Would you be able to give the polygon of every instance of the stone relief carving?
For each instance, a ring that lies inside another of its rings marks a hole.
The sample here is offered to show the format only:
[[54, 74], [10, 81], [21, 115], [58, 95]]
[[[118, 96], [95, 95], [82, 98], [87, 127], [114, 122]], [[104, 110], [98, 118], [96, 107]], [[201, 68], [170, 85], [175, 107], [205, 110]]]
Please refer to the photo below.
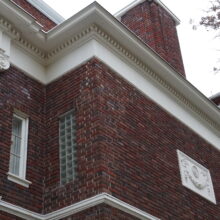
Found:
[[205, 167], [198, 163], [196, 161], [189, 157], [185, 154], [178, 150], [177, 152], [178, 156], [180, 170], [182, 182], [182, 184], [186, 187], [199, 194], [210, 201], [214, 203], [216, 203], [212, 182], [209, 170], [205, 168]]
[[10, 65], [9, 58], [10, 57], [6, 55], [4, 50], [0, 49], [0, 72], [4, 71], [8, 69], [9, 69]]

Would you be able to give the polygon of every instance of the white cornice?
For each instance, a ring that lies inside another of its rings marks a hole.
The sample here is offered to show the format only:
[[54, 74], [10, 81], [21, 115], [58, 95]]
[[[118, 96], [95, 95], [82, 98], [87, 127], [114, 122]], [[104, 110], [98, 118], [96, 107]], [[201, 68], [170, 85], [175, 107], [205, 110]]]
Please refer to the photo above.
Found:
[[31, 211], [4, 201], [0, 199], [0, 210], [25, 219], [28, 220], [59, 220], [75, 214], [77, 213], [98, 205], [102, 204], [106, 204], [117, 209], [129, 214], [137, 218], [144, 220], [159, 220], [159, 218], [157, 218], [149, 214], [148, 213], [126, 203], [106, 193], [103, 193], [84, 200], [63, 208], [50, 213], [44, 215], [37, 213]]
[[[146, 90], [140, 88], [145, 81], [147, 85], [150, 81], [152, 85], [157, 88], [161, 95], [166, 94], [170, 100], [174, 100], [177, 106], [174, 110], [170, 108], [169, 102], [161, 104], [161, 96], [156, 96], [150, 93], [152, 91], [144, 91], [144, 93], [155, 101], [165, 109], [211, 143], [218, 149], [220, 149], [220, 110], [179, 74], [165, 61], [160, 57], [150, 48], [143, 43], [138, 37], [133, 34], [116, 19], [97, 3], [93, 3], [46, 34], [41, 31], [35, 33], [32, 38], [26, 39], [25, 33], [34, 29], [28, 25], [23, 33], [23, 25], [14, 27], [10, 20], [3, 19], [0, 23], [0, 28], [6, 28], [8, 34], [14, 33], [15, 37], [12, 44], [11, 63], [25, 72], [45, 84], [49, 83], [72, 69], [73, 69], [85, 62], [92, 57], [97, 57], [141, 90]], [[111, 51], [112, 57], [116, 56], [118, 61], [111, 62], [102, 54], [97, 52], [98, 47], [88, 43], [93, 39]], [[124, 76], [118, 64], [123, 59], [122, 66], [128, 65], [136, 70], [136, 78], [132, 78], [128, 79], [128, 74]], [[0, 13], [2, 13], [2, 5], [9, 10], [15, 10], [11, 5], [7, 6], [7, 0], [2, 0], [0, 3]], [[199, 123], [192, 123], [191, 120], [185, 120], [184, 115], [179, 113], [186, 110], [188, 116]], [[134, 82], [138, 75], [144, 77], [144, 81], [135, 83]], [[21, 13], [18, 8], [17, 14]]]
[[[119, 20], [121, 20], [121, 17], [130, 10], [136, 6], [146, 1], [150, 1], [148, 0], [135, 0], [128, 5], [119, 11], [115, 14], [113, 15]], [[178, 25], [180, 24], [180, 20], [177, 17], [168, 7], [164, 5], [162, 1], [158, 0], [154, 0], [155, 2], [167, 11], [174, 20], [177, 26]]]

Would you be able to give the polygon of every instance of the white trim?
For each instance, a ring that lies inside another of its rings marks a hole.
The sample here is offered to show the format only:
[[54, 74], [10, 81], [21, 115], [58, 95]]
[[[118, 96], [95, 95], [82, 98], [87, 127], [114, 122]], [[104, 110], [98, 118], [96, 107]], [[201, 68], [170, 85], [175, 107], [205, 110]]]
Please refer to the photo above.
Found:
[[159, 220], [159, 218], [153, 216], [144, 211], [143, 211], [120, 200], [106, 193], [102, 193], [100, 194], [95, 196], [76, 203], [48, 214], [44, 215], [33, 212], [23, 208], [4, 201], [0, 199], [0, 210], [11, 214], [25, 219], [28, 220], [58, 220], [75, 214], [82, 211], [98, 205], [103, 203], [120, 210], [142, 220]]
[[84, 63], [93, 57], [97, 57], [99, 59], [121, 76], [127, 80], [146, 95], [148, 97], [149, 97], [161, 106], [187, 126], [194, 130], [198, 134], [212, 144], [219, 150], [220, 148], [220, 141], [218, 136], [199, 118], [194, 115], [191, 110], [183, 106], [178, 100], [178, 98], [176, 98], [169, 93], [164, 91], [164, 88], [153, 80], [143, 72], [137, 69], [130, 65], [128, 61], [124, 60], [111, 49], [108, 47], [95, 36], [90, 36], [90, 40], [87, 41], [82, 45], [78, 48], [70, 52], [50, 65], [47, 69], [46, 77], [46, 84], [51, 82], [62, 76], [63, 74], [76, 68]]
[[60, 77], [65, 73], [76, 68], [95, 56], [95, 45], [96, 41], [92, 39], [85, 42], [72, 51], [72, 49], [69, 53], [65, 54], [57, 59], [50, 65], [48, 65], [46, 72], [46, 80], [45, 84], [48, 84], [53, 81]]
[[[126, 6], [122, 9], [113, 15], [119, 20], [121, 20], [121, 17], [130, 10], [136, 6], [146, 1], [147, 0], [134, 0], [134, 1], [130, 3], [130, 4]], [[174, 20], [177, 26], [178, 25], [180, 24], [180, 21], [174, 13], [166, 6], [165, 6], [163, 2], [159, 0], [155, 0], [155, 2], [168, 12]]]
[[[16, 109], [13, 115], [13, 119], [15, 118], [20, 120], [21, 122], [21, 138], [20, 151], [19, 170], [18, 175], [11, 173], [10, 168], [11, 163], [9, 165], [8, 180], [12, 181], [26, 187], [29, 187], [29, 185], [31, 182], [26, 180], [26, 173], [27, 157], [28, 139], [28, 130], [29, 120], [24, 113], [21, 113], [18, 111]], [[13, 137], [13, 134], [10, 135]], [[10, 156], [11, 158], [11, 154], [10, 152]], [[11, 146], [12, 148], [12, 145]], [[11, 162], [11, 159], [10, 160]]]
[[47, 4], [44, 1], [40, 0], [26, 0], [35, 7], [46, 16], [57, 24], [58, 24], [62, 23], [65, 19], [53, 9]]
[[135, 217], [143, 220], [147, 219], [152, 220], [160, 220], [160, 219], [145, 212], [120, 200], [108, 194], [105, 194], [106, 199], [105, 197], [106, 202], [104, 203], [108, 204], [108, 205], [127, 213]]
[[[11, 51], [11, 63], [31, 76], [45, 84], [50, 83], [51, 81], [82, 64], [94, 56], [99, 58], [117, 72], [134, 85], [147, 96], [156, 102], [182, 122], [192, 129], [218, 149], [220, 149], [220, 110], [172, 68], [140, 40], [97, 3], [93, 3], [81, 11], [46, 34], [40, 31], [35, 34], [27, 35], [29, 41], [22, 38], [11, 23], [0, 19], [0, 25], [10, 33], [14, 37], [19, 36], [18, 40], [13, 40], [13, 45]], [[24, 24], [18, 26], [16, 16], [22, 19], [27, 23], [28, 15], [24, 16], [18, 9], [13, 7], [13, 4], [5, 0], [0, 1], [0, 13], [4, 14], [8, 19], [12, 19], [19, 29], [25, 28], [23, 35], [27, 32], [32, 30], [31, 27]], [[113, 59], [107, 60], [107, 55], [100, 54], [98, 47], [91, 46], [92, 40], [99, 43], [112, 58]], [[125, 67], [131, 70], [130, 75], [121, 70]], [[151, 90], [145, 88], [149, 83]], [[77, 53], [83, 56], [77, 58]], [[59, 67], [59, 71], [56, 70], [55, 66]], [[137, 82], [137, 78], [141, 79], [142, 81]], [[30, 24], [33, 21], [30, 16]], [[83, 59], [84, 51], [86, 56]], [[166, 96], [166, 101], [162, 99]], [[157, 93], [153, 94], [154, 89]], [[137, 77], [134, 77], [133, 71]], [[87, 50], [90, 46], [91, 50]], [[16, 13], [13, 12], [17, 9]]]
[[9, 180], [23, 186], [27, 188], [29, 188], [29, 186], [32, 182], [29, 181], [25, 179], [21, 178], [20, 177], [13, 174], [9, 172], [6, 174], [8, 175], [7, 178]]
[[[220, 151], [220, 141], [219, 136], [215, 135], [203, 122], [192, 114], [189, 109], [183, 108], [180, 103], [176, 99], [166, 92], [159, 85], [154, 82], [144, 74], [141, 73], [130, 66], [129, 63], [125, 63], [122, 59], [120, 59], [112, 53], [109, 49], [98, 43], [96, 45], [95, 56], [107, 65], [117, 73], [132, 84], [141, 91], [145, 95], [156, 102], [159, 105], [181, 121], [184, 124], [192, 129], [197, 133], [203, 138], [214, 145]], [[105, 56], [102, 55], [105, 54]]]
[[29, 76], [44, 84], [45, 84], [46, 80], [46, 70], [45, 66], [41, 64], [29, 54], [24, 49], [19, 47], [13, 43], [11, 45], [11, 53], [10, 60], [11, 64], [21, 70]]

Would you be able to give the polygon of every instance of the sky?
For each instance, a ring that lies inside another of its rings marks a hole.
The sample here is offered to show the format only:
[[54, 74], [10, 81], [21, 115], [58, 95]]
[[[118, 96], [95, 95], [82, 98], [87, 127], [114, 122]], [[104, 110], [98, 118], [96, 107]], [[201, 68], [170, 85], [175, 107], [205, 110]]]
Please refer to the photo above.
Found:
[[[209, 5], [209, 0], [161, 0], [180, 20], [182, 22], [177, 27], [178, 33], [187, 79], [199, 90], [208, 97], [217, 93], [220, 92], [220, 73], [216, 74], [213, 70], [213, 66], [220, 66], [218, 62], [220, 55], [220, 48], [219, 43], [220, 39], [216, 37], [217, 33], [216, 31], [208, 31], [204, 28], [200, 26], [194, 31], [189, 21], [193, 19], [195, 23], [198, 22], [201, 16], [206, 14], [205, 10], [207, 10]], [[66, 19], [70, 17], [94, 1], [92, 0], [43, 0]], [[132, 2], [132, 0], [108, 1], [110, 0], [98, 0], [97, 2], [113, 15], [120, 10]]]

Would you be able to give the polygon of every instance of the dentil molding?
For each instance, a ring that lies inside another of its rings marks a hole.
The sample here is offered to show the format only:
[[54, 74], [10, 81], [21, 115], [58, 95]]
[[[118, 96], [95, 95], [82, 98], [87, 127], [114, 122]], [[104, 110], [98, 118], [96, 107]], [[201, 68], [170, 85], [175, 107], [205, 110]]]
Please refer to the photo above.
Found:
[[[106, 63], [118, 73], [125, 64], [129, 64], [138, 74], [136, 75], [146, 78], [145, 82], [152, 82], [153, 87], [159, 87], [160, 91], [168, 95], [172, 103], [175, 99], [175, 105], [181, 106], [179, 110], [173, 110], [177, 107], [171, 108], [170, 104], [159, 102], [159, 104], [205, 139], [219, 150], [219, 137], [220, 125], [218, 120], [220, 116], [219, 109], [213, 105], [199, 92], [153, 52], [136, 37], [126, 29], [115, 19], [100, 7], [97, 3], [93, 3], [81, 12], [56, 27], [47, 33], [43, 32], [35, 23], [32, 26], [33, 18], [29, 18], [30, 25], [24, 31], [33, 33], [33, 30], [37, 30], [31, 39], [27, 37], [18, 24], [13, 23], [6, 18], [0, 17], [0, 28], [12, 39], [10, 54], [10, 58], [11, 64], [19, 68], [36, 79], [46, 84], [52, 81], [47, 80], [48, 75], [53, 75], [53, 81], [57, 76], [51, 70], [57, 69], [57, 62], [65, 58], [70, 58], [69, 54], [72, 53], [78, 54], [80, 50], [83, 57], [83, 47], [89, 40], [94, 39], [112, 51], [112, 55], [119, 57], [118, 61], [126, 61], [117, 70], [115, 66], [119, 67], [119, 62], [111, 62], [104, 60], [106, 56], [101, 55], [100, 59]], [[65, 70], [68, 64], [68, 72], [81, 64], [87, 60], [77, 59], [83, 62], [73, 63], [67, 59], [63, 69], [59, 66], [59, 74], [66, 74]], [[190, 118], [188, 124], [182, 114], [187, 108], [187, 116], [192, 116], [195, 125]], [[1, 0], [0, 5], [13, 8], [8, 0]], [[156, 102], [161, 99], [155, 95], [149, 94], [149, 89], [146, 94], [149, 97], [155, 97]], [[139, 83], [135, 85], [139, 90], [143, 90], [140, 85], [144, 83]], [[92, 48], [94, 53], [93, 56], [97, 56], [96, 48]], [[17, 9], [20, 14], [19, 17], [24, 18], [22, 12]], [[127, 45], [122, 42], [122, 38], [127, 40]], [[133, 74], [131, 78], [131, 83], [134, 84]], [[128, 79], [127, 74], [124, 78]], [[70, 35], [66, 36], [67, 32]]]

